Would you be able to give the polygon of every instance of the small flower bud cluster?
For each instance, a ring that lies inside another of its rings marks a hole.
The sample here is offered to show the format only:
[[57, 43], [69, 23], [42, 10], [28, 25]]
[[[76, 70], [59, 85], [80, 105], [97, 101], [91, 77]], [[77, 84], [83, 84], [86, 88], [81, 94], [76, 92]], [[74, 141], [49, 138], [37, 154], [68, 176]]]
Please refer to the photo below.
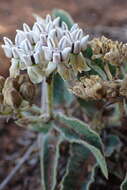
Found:
[[[23, 24], [23, 30], [18, 30], [15, 39], [15, 44], [8, 38], [4, 37], [4, 45], [2, 45], [6, 56], [11, 59], [10, 76], [15, 77], [20, 74], [20, 70], [27, 69], [27, 72], [32, 82], [37, 83], [41, 82], [45, 76], [49, 76], [53, 71], [58, 71], [62, 77], [66, 79], [70, 77], [71, 79], [72, 71], [77, 67], [79, 72], [87, 67], [85, 61], [82, 57], [81, 52], [85, 50], [89, 36], [90, 35], [84, 35], [83, 30], [79, 28], [78, 24], [74, 24], [70, 30], [69, 29], [65, 22], [60, 23], [60, 18], [58, 17], [53, 19], [50, 15], [47, 15], [45, 19], [44, 19], [36, 15], [36, 21], [31, 29], [27, 24]], [[78, 66], [73, 68], [73, 64], [79, 64], [74, 59], [77, 58], [76, 55], [80, 55], [82, 60], [82, 67], [78, 68]], [[73, 59], [70, 59], [71, 54], [75, 55]]]
[[23, 100], [25, 100], [29, 102], [30, 103], [34, 100], [36, 93], [36, 88], [34, 84], [32, 83], [31, 82], [28, 76], [28, 75], [23, 74], [15, 78], [9, 77], [5, 80], [1, 75], [0, 78], [0, 104], [3, 105], [11, 107], [12, 109], [16, 109], [20, 107], [22, 103]]
[[93, 54], [92, 59], [101, 58], [105, 61], [111, 63], [109, 64], [119, 65], [127, 60], [127, 44], [123, 44], [122, 42], [114, 41], [103, 36], [99, 38], [95, 38], [89, 42], [89, 46], [92, 48], [93, 52]]

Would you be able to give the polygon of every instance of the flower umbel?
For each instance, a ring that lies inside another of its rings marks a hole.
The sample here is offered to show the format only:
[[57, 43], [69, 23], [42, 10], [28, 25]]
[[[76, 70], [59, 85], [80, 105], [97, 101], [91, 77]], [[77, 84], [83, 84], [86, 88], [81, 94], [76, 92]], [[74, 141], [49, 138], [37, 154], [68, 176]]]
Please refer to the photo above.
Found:
[[[17, 33], [15, 37], [15, 44], [8, 38], [4, 37], [4, 42], [5, 44], [1, 46], [4, 50], [6, 57], [11, 58], [10, 77], [14, 77], [18, 76], [21, 70], [26, 70], [30, 78], [33, 83], [38, 83], [42, 81], [44, 77], [48, 77], [52, 72], [59, 72], [63, 79], [67, 79], [72, 80], [74, 74], [85, 69], [86, 67], [85, 59], [82, 59], [82, 51], [84, 51], [87, 45], [89, 35], [84, 35], [83, 30], [79, 28], [78, 24], [74, 24], [70, 30], [69, 30], [67, 25], [63, 21], [60, 25], [60, 17], [53, 18], [48, 14], [44, 20], [40, 16], [35, 15], [36, 21], [31, 29], [25, 22], [23, 25], [23, 30], [17, 30]], [[81, 61], [76, 61], [79, 60]]]

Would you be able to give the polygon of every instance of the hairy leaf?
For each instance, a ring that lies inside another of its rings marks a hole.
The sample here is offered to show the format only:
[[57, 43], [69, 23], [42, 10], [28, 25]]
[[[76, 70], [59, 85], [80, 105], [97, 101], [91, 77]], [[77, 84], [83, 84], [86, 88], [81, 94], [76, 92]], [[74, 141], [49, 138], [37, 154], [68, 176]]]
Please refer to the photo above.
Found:
[[74, 23], [73, 19], [72, 18], [69, 13], [61, 9], [54, 9], [52, 13], [52, 15], [56, 17], [60, 17], [61, 21], [62, 23], [62, 21], [66, 23], [67, 24], [69, 29], [71, 28]]
[[56, 74], [54, 77], [54, 102], [57, 104], [71, 104], [72, 100], [73, 102], [74, 96], [68, 91], [66, 86], [67, 86], [66, 82], [58, 75], [60, 74]]
[[120, 190], [127, 190], [127, 173], [125, 177], [125, 178], [120, 187]]
[[59, 156], [59, 147], [61, 140], [59, 132], [54, 129], [53, 128], [48, 134], [44, 136], [42, 135], [40, 139], [41, 157], [40, 155], [41, 161], [41, 165], [42, 183], [42, 189], [45, 190], [54, 190], [56, 183], [56, 177], [57, 167]]
[[71, 148], [70, 154], [71, 154], [68, 165], [67, 173], [65, 175], [61, 184], [61, 189], [77, 190], [78, 189], [84, 190], [88, 190], [89, 186], [92, 181], [93, 180], [91, 175], [92, 171], [92, 166], [94, 166], [95, 162], [92, 155], [89, 150], [82, 145], [76, 144], [77, 143], [72, 143], [70, 148]]
[[65, 135], [73, 139], [74, 138], [81, 139], [86, 141], [97, 148], [101, 151], [102, 151], [103, 147], [103, 145], [101, 139], [98, 134], [94, 131], [90, 129], [89, 125], [75, 118], [68, 117], [62, 114], [57, 114], [56, 119], [61, 123], [60, 128]]

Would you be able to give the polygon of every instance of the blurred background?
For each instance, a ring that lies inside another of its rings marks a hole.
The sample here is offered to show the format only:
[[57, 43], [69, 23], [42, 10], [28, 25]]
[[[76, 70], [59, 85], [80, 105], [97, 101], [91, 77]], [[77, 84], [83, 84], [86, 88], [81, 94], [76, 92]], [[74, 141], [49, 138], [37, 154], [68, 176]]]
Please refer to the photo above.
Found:
[[[94, 36], [102, 34], [106, 35], [107, 37], [111, 37], [115, 39], [119, 39], [127, 42], [126, 34], [127, 32], [126, 28], [127, 24], [127, 0], [104, 0], [106, 1], [100, 0], [36, 0], [0, 0], [0, 46], [3, 42], [3, 36], [6, 36], [12, 39], [14, 39], [16, 28], [21, 29], [24, 22], [31, 25], [34, 21], [32, 14], [35, 13], [43, 16], [47, 13], [49, 13], [52, 9], [57, 8], [63, 9], [69, 12], [72, 16], [75, 21], [79, 23], [84, 28], [86, 32], [88, 32]], [[5, 57], [2, 50], [0, 48], [0, 63], [2, 63], [0, 70], [0, 74], [8, 75], [7, 69], [8, 71], [9, 61]]]

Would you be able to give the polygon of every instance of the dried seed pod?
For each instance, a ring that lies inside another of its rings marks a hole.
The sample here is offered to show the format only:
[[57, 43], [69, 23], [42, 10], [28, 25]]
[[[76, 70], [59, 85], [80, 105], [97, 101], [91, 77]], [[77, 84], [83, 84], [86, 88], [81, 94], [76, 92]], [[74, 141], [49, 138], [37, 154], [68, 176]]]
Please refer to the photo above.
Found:
[[3, 104], [3, 100], [4, 98], [2, 93], [0, 93], [0, 105]]
[[20, 93], [24, 99], [30, 102], [33, 101], [34, 97], [35, 99], [36, 91], [36, 86], [30, 82], [27, 82], [23, 83], [20, 87]]
[[4, 103], [15, 109], [19, 108], [19, 106], [20, 106], [22, 102], [22, 98], [19, 92], [14, 88], [7, 88], [4, 93]]
[[123, 81], [122, 81], [120, 89], [120, 95], [127, 97], [127, 75]]
[[29, 76], [26, 74], [22, 74], [20, 75], [16, 78], [19, 84], [20, 85], [26, 82], [30, 82]]
[[4, 86], [5, 80], [5, 78], [3, 76], [0, 76], [0, 91], [1, 93]]
[[14, 78], [8, 77], [5, 82], [4, 87], [2, 93], [4, 94], [6, 90], [6, 89], [10, 89], [13, 88], [17, 90], [19, 89], [19, 85], [16, 79]]
[[82, 77], [81, 80], [81, 82], [77, 82], [76, 85], [75, 83], [71, 90], [74, 94], [84, 99], [91, 99], [98, 100], [104, 97], [104, 93], [102, 83], [102, 81], [100, 77], [95, 75], [91, 75], [93, 76], [90, 76], [90, 78], [86, 78]]

